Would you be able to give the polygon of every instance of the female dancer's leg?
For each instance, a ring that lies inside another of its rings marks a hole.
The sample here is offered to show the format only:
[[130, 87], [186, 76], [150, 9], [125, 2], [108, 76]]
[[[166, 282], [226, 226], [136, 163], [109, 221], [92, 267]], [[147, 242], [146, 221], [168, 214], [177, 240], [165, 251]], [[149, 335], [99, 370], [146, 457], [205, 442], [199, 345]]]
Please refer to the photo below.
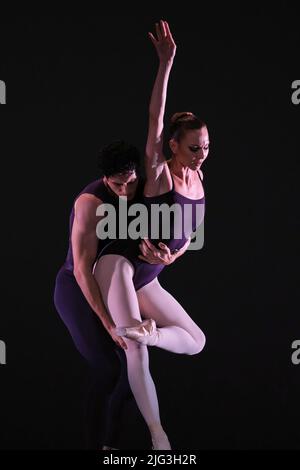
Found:
[[[104, 255], [98, 262], [94, 270], [94, 274], [100, 288], [103, 300], [117, 327], [124, 326], [138, 326], [142, 320], [141, 311], [144, 317], [156, 320], [158, 326], [156, 340], [154, 345], [176, 353], [187, 354], [197, 354], [203, 349], [205, 342], [205, 335], [174, 298], [164, 290], [156, 280], [136, 292], [133, 282], [134, 268], [126, 258], [118, 255]], [[129, 382], [139, 408], [155, 440], [157, 440], [155, 435], [157, 428], [162, 435], [162, 430], [160, 422], [159, 407], [155, 386], [149, 370], [149, 360], [148, 351], [146, 346], [126, 338], [127, 347], [126, 353]]]
[[151, 318], [155, 320], [158, 327], [157, 332], [157, 337], [154, 345], [161, 348], [175, 353], [193, 355], [200, 353], [205, 345], [205, 336], [202, 331], [173, 296], [162, 287], [156, 277], [153, 281], [137, 291], [137, 296], [142, 318]]
[[[131, 326], [137, 326], [141, 321], [141, 317], [137, 298], [132, 278], [134, 273], [134, 269], [132, 265], [126, 258], [116, 255], [105, 255], [99, 259], [94, 271], [94, 275], [99, 285], [103, 300], [117, 327], [124, 324]], [[155, 386], [149, 370], [149, 359], [147, 346], [139, 344], [129, 339], [125, 339], [128, 347], [125, 351], [127, 359], [128, 379], [134, 396], [138, 406], [149, 428], [155, 449], [170, 449], [170, 445], [167, 437], [161, 425], [158, 400]]]

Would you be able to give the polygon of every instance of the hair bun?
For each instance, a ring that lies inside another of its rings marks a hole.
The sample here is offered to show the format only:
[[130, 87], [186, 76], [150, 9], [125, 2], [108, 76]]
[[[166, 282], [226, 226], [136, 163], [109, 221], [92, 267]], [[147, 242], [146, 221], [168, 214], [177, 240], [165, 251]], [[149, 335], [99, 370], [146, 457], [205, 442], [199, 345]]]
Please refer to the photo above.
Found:
[[191, 112], [178, 112], [174, 114], [171, 119], [171, 123], [173, 124], [179, 121], [184, 120], [182, 121], [188, 120], [191, 118], [195, 118], [195, 115]]

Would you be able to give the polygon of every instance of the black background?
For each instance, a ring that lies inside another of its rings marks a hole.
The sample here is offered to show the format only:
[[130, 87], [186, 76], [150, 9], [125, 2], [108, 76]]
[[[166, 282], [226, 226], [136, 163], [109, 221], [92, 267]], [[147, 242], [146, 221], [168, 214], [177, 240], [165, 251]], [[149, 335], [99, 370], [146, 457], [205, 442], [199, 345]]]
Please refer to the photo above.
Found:
[[[300, 338], [297, 284], [298, 264], [298, 176], [300, 107], [291, 103], [291, 83], [299, 78], [299, 27], [295, 10], [280, 10], [233, 12], [216, 10], [210, 13], [181, 9], [171, 11], [149, 11], [144, 15], [21, 16], [1, 18], [1, 46], [0, 77], [7, 85], [7, 106], [0, 106], [1, 204], [1, 300], [0, 337], [7, 345], [7, 365], [0, 367], [0, 449], [82, 449], [81, 419], [86, 369], [55, 309], [52, 301], [55, 276], [66, 255], [68, 239], [68, 218], [74, 196], [89, 182], [98, 177], [96, 166], [97, 152], [106, 143], [123, 137], [143, 150], [147, 132], [147, 111], [158, 58], [146, 34], [161, 17], [169, 21], [178, 47], [169, 87], [166, 119], [176, 111], [191, 110], [208, 122], [211, 144], [210, 155], [203, 167], [206, 196], [205, 245], [200, 252], [191, 252], [162, 273], [159, 280], [181, 303], [207, 335], [207, 346], [200, 356], [187, 357], [151, 348], [151, 368], [158, 390], [162, 418], [174, 449], [251, 449], [300, 448], [299, 419], [300, 368], [291, 363], [292, 341]], [[123, 447], [141, 449], [150, 445], [148, 432], [140, 416], [132, 416], [130, 408], [125, 412]]]

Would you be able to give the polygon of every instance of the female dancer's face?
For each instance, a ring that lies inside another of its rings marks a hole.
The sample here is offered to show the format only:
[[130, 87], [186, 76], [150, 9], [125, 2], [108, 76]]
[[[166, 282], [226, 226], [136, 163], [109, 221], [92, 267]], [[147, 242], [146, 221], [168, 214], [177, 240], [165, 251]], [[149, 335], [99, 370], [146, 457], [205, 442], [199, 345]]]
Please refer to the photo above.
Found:
[[182, 166], [190, 168], [192, 170], [199, 170], [202, 164], [207, 157], [209, 152], [209, 136], [207, 128], [203, 127], [204, 128], [186, 131], [180, 142], [176, 142], [173, 138], [170, 142], [170, 145], [172, 152], [176, 159], [180, 162]]
[[119, 197], [125, 197], [129, 200], [133, 199], [135, 195], [138, 183], [138, 177], [135, 171], [121, 174], [116, 174], [109, 177], [104, 177], [104, 181], [111, 191]]

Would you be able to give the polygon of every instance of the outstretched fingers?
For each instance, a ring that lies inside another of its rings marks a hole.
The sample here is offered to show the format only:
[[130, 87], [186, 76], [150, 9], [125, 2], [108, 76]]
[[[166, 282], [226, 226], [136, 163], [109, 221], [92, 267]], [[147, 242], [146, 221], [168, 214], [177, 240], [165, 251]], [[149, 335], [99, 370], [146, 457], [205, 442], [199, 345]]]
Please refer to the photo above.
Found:
[[160, 23], [156, 23], [155, 25], [156, 29], [156, 33], [158, 41], [161, 41], [163, 37], [161, 29], [161, 25]]
[[156, 45], [164, 39], [170, 39], [173, 44], [175, 45], [175, 44], [174, 40], [170, 31], [170, 28], [167, 22], [168, 21], [160, 20], [160, 22], [155, 24], [156, 34], [156, 38], [151, 32], [147, 32], [150, 38], [154, 45]]
[[160, 26], [162, 37], [165, 38], [167, 36], [166, 23], [165, 21], [161, 20], [160, 21]]
[[165, 21], [166, 35], [171, 41], [173, 45], [175, 45], [175, 41], [174, 40], [171, 32], [170, 29], [168, 22]]
[[155, 47], [156, 47], [158, 42], [154, 36], [151, 32], [148, 32], [148, 34], [151, 40]]

